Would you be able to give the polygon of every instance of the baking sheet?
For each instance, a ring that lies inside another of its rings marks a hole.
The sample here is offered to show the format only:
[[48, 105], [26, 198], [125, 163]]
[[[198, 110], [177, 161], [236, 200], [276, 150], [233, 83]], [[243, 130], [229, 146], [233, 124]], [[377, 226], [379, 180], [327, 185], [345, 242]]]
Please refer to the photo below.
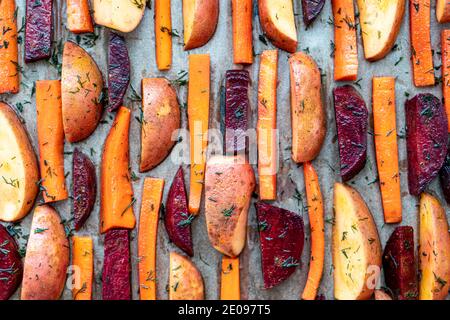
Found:
[[[290, 158], [291, 135], [290, 130], [290, 108], [288, 54], [280, 50], [279, 62], [278, 117], [277, 123], [280, 131], [280, 170], [278, 176], [278, 200], [273, 204], [302, 214], [307, 232], [301, 265], [289, 279], [277, 287], [269, 290], [263, 290], [258, 231], [254, 206], [250, 206], [247, 245], [241, 256], [241, 290], [243, 299], [298, 299], [304, 287], [308, 270], [310, 240], [309, 235], [309, 223], [304, 200], [300, 203], [296, 197], [296, 188], [304, 199], [305, 191], [302, 171]], [[220, 15], [218, 27], [212, 40], [204, 47], [187, 52], [183, 51], [183, 39], [174, 37], [172, 69], [167, 72], [159, 72], [156, 67], [154, 52], [154, 39], [153, 10], [146, 9], [144, 18], [135, 31], [125, 35], [131, 61], [131, 85], [140, 93], [140, 82], [143, 77], [164, 77], [176, 79], [181, 71], [188, 70], [188, 53], [209, 53], [211, 57], [211, 95], [210, 128], [220, 129], [219, 103], [220, 99], [220, 87], [226, 70], [243, 68], [232, 63], [231, 1], [220, 0]], [[337, 85], [333, 80], [333, 61], [331, 57], [333, 36], [331, 2], [327, 1], [319, 19], [306, 31], [302, 19], [300, 1], [294, 1], [299, 42], [299, 50], [307, 51], [317, 62], [323, 73], [323, 92], [327, 115], [328, 129], [324, 146], [314, 165], [318, 172], [324, 199], [326, 220], [332, 218], [332, 190], [334, 182], [338, 180], [339, 159], [332, 99], [332, 89]], [[371, 64], [364, 60], [360, 36], [359, 40], [359, 79], [355, 85], [366, 101], [370, 114], [370, 128], [373, 128], [371, 106], [371, 80], [373, 76], [396, 76], [397, 127], [399, 135], [404, 134], [405, 121], [404, 108], [407, 92], [412, 96], [419, 92], [431, 92], [441, 97], [440, 86], [423, 89], [414, 88], [411, 77], [408, 13], [406, 9], [396, 48], [383, 60]], [[2, 95], [0, 98], [14, 106], [20, 102], [24, 105], [23, 116], [34, 146], [37, 151], [36, 115], [33, 82], [39, 79], [59, 79], [58, 71], [46, 61], [42, 61], [26, 65], [22, 63], [24, 72], [20, 94], [14, 95]], [[194, 255], [193, 260], [203, 275], [206, 291], [206, 299], [218, 299], [220, 288], [220, 254], [211, 247], [207, 235], [203, 211], [193, 223]], [[367, 165], [350, 183], [363, 195], [375, 219], [383, 246], [395, 226], [384, 224], [378, 183], [374, 182], [377, 176], [372, 135], [369, 135]], [[143, 177], [149, 176], [165, 178], [164, 203], [177, 166], [168, 158], [156, 168], [145, 174], [138, 174], [140, 124], [133, 118], [130, 133], [130, 168], [140, 179], [132, 183], [137, 200], [134, 206], [135, 214], [138, 220]], [[407, 189], [406, 139], [399, 137], [398, 142], [402, 192], [403, 220], [402, 225], [414, 226], [417, 244], [417, 199], [409, 195]], [[104, 237], [98, 234], [99, 212], [99, 196], [95, 208], [80, 233], [94, 237], [95, 255], [95, 282], [93, 290], [94, 299], [101, 299], [101, 279]], [[168, 299], [166, 288], [168, 281], [169, 251], [178, 249], [169, 242], [163, 223], [160, 221], [158, 237], [157, 284], [157, 295], [159, 299]], [[97, 179], [103, 143], [112, 123], [112, 116], [105, 111], [103, 121], [91, 137], [81, 143], [65, 145], [65, 151], [70, 153], [76, 146], [91, 157], [97, 166]], [[319, 292], [332, 299], [331, 224], [326, 223], [326, 254], [323, 278]], [[99, 37], [94, 47], [88, 48], [82, 44], [93, 57], [100, 67], [106, 81], [107, 46], [108, 32], [107, 28], [98, 28]], [[76, 39], [65, 28], [65, 1], [57, 0], [55, 4], [54, 40]], [[253, 80], [250, 93], [252, 115], [250, 122], [253, 128], [256, 124], [257, 86], [259, 58], [257, 54], [253, 65], [247, 67]], [[132, 291], [133, 299], [138, 299], [137, 262], [137, 228], [131, 232]], [[254, 25], [253, 29], [254, 49], [256, 54], [273, 47], [270, 43], [264, 44], [258, 37], [262, 33], [257, 14], [257, 1], [254, 1]], [[432, 8], [432, 44], [435, 49], [435, 66], [440, 66], [440, 30], [446, 25], [438, 25]], [[183, 35], [181, 0], [172, 0], [172, 16], [174, 33]], [[64, 220], [71, 219], [71, 200], [54, 205]], [[29, 232], [32, 213], [17, 226], [25, 237]], [[16, 0], [18, 8], [18, 29], [25, 12], [25, 0]], [[177, 89], [181, 104], [187, 101], [186, 86]], [[133, 103], [126, 99], [125, 104], [133, 109], [133, 117], [139, 114], [139, 103]], [[443, 196], [435, 180], [429, 188], [443, 201]], [[67, 154], [65, 158], [65, 171], [71, 172], [72, 155]], [[71, 292], [66, 288], [61, 299], [71, 299]], [[187, 126], [186, 112], [184, 108], [182, 123]], [[185, 178], [189, 181], [189, 168], [185, 165]], [[20, 61], [23, 61], [23, 43], [20, 47]], [[67, 178], [67, 185], [71, 186], [71, 173]], [[129, 88], [127, 96], [131, 96], [133, 91]], [[441, 76], [439, 69], [435, 76]], [[18, 300], [17, 292], [13, 298]], [[24, 246], [25, 240], [19, 242]]]

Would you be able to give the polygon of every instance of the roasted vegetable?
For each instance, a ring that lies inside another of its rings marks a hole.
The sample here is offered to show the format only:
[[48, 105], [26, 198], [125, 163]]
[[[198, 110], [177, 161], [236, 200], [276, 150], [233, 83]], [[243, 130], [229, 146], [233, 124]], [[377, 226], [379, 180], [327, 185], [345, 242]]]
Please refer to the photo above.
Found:
[[382, 260], [386, 284], [396, 299], [403, 300], [416, 300], [418, 296], [417, 273], [417, 264], [415, 258], [414, 231], [412, 227], [408, 226], [401, 226], [396, 228], [390, 237], [385, 247]]
[[156, 60], [157, 66], [159, 70], [170, 70], [172, 63], [172, 42], [173, 32], [172, 28], [171, 7], [171, 0], [155, 0], [154, 5], [155, 41], [155, 50]]
[[0, 34], [0, 44], [2, 44], [2, 48], [0, 51], [0, 94], [9, 93], [14, 94], [19, 92], [20, 84], [20, 66], [18, 62], [18, 43], [17, 38], [18, 38], [15, 0], [2, 0], [0, 3], [0, 27], [2, 31]]
[[76, 148], [75, 149], [73, 155], [73, 162], [72, 171], [73, 177], [72, 182], [73, 208], [75, 229], [78, 230], [83, 226], [85, 222], [89, 217], [94, 206], [97, 192], [95, 167], [91, 160], [84, 154]]
[[90, 33], [94, 32], [94, 29], [91, 17], [90, 11], [89, 0], [67, 0], [66, 6], [67, 24], [67, 28], [72, 32], [77, 34], [80, 33]]
[[296, 267], [300, 264], [300, 261], [304, 243], [304, 227], [303, 220], [299, 214], [261, 202], [257, 202], [255, 205], [257, 213], [261, 247], [261, 259], [264, 283], [266, 289], [271, 288], [279, 284], [285, 280], [294, 272]]
[[24, 57], [26, 63], [49, 58], [51, 56], [52, 36], [52, 22], [53, 0], [26, 0], [25, 39], [25, 50]]
[[245, 153], [248, 146], [247, 136], [246, 134], [248, 122], [249, 103], [248, 92], [250, 77], [249, 72], [245, 70], [227, 70], [226, 75], [225, 87], [226, 93], [225, 116], [225, 128], [224, 143], [225, 153], [230, 154], [238, 154]]
[[449, 2], [446, 0], [437, 0], [436, 3], [436, 16], [439, 23], [445, 23], [450, 22], [450, 2]]
[[447, 153], [447, 132], [448, 128], [447, 119], [444, 108], [439, 100], [431, 94], [419, 94], [406, 102], [405, 107], [406, 116], [407, 138], [408, 174], [408, 180], [409, 192], [413, 195], [418, 196], [437, 175], [443, 164]]
[[104, 259], [102, 275], [102, 296], [103, 300], [131, 300], [131, 277], [130, 252], [129, 231], [125, 229], [114, 229], [106, 232], [104, 244]]
[[186, 257], [171, 251], [170, 255], [169, 274], [169, 284], [168, 288], [169, 292], [169, 300], [204, 300], [204, 286], [202, 276], [194, 264]]
[[253, 7], [252, 0], [232, 0], [232, 14], [233, 36], [233, 60], [235, 64], [253, 64], [253, 36], [252, 31]]
[[8, 104], [0, 102], [0, 196], [0, 220], [5, 221], [16, 221], [21, 219], [28, 214], [32, 207], [38, 192], [38, 187], [36, 183], [39, 178], [39, 173], [37, 161], [32, 145], [25, 128], [18, 116]]
[[176, 92], [168, 80], [161, 78], [144, 78], [142, 81], [142, 110], [141, 133], [141, 144], [140, 171], [143, 172], [153, 169], [165, 159], [169, 154], [176, 141], [175, 134], [180, 127], [181, 123], [181, 114]]
[[419, 219], [419, 270], [420, 274], [419, 297], [420, 300], [443, 300], [447, 297], [450, 286], [450, 240], [449, 227], [444, 209], [436, 198], [426, 193], [422, 193], [420, 200]]
[[334, 190], [334, 209], [335, 217], [333, 226], [332, 243], [332, 252], [334, 271], [334, 295], [337, 300], [366, 300], [372, 297], [375, 288], [381, 271], [382, 255], [381, 246], [376, 225], [370, 212], [366, 204], [358, 192], [354, 189], [346, 185], [339, 183], [335, 183]]
[[92, 1], [94, 19], [96, 24], [100, 25], [123, 32], [131, 32], [137, 27], [143, 18], [146, 5], [146, 0], [135, 0], [131, 1], [127, 0], [116, 0], [112, 1], [96, 0]]
[[10, 235], [5, 227], [0, 223], [0, 296], [0, 300], [8, 300], [12, 296], [19, 286], [22, 279], [23, 267], [17, 244], [14, 238]]
[[92, 287], [94, 275], [94, 256], [93, 241], [91, 237], [73, 236], [72, 241], [72, 263], [74, 274], [74, 281], [72, 291], [73, 300], [92, 300]]
[[112, 32], [111, 31], [109, 40], [108, 53], [108, 111], [112, 112], [121, 107], [123, 103], [123, 99], [128, 87], [130, 79], [130, 62], [126, 45], [124, 38], [116, 33]]
[[35, 208], [28, 241], [24, 265], [24, 269], [21, 296], [21, 300], [55, 300], [59, 299], [63, 291], [65, 284], [67, 269], [69, 265], [69, 243], [60, 217], [56, 210], [46, 204]]
[[354, 177], [364, 166], [366, 162], [367, 142], [368, 111], [364, 101], [358, 92], [350, 85], [335, 88], [333, 92], [334, 96], [334, 100], [336, 123], [339, 147], [340, 163], [340, 171], [343, 181], [347, 181]]
[[218, 20], [219, 12], [219, 0], [183, 0], [183, 14], [184, 36], [184, 49], [189, 50], [203, 46], [211, 39], [215, 32]]
[[446, 158], [442, 167], [439, 172], [439, 177], [440, 183], [445, 199], [448, 204], [450, 204], [450, 154], [448, 150], [447, 153]]
[[226, 256], [222, 256], [221, 267], [221, 283], [220, 300], [240, 300], [240, 266], [239, 257], [231, 258]]
[[324, 6], [325, 2], [325, 0], [302, 0], [302, 4], [303, 20], [304, 22], [307, 27], [318, 17]]
[[293, 54], [289, 59], [290, 67], [291, 107], [292, 135], [292, 158], [295, 162], [300, 163], [311, 161], [319, 154], [326, 134], [326, 116], [322, 101], [321, 90], [321, 74], [317, 65], [311, 57], [301, 52]]
[[166, 230], [169, 236], [170, 241], [171, 241], [190, 256], [193, 256], [193, 246], [191, 232], [191, 224], [195, 217], [194, 215], [188, 213], [188, 209], [187, 198], [184, 181], [184, 175], [182, 167], [180, 167], [177, 172], [171, 185], [167, 199], [166, 208], [164, 219]]
[[67, 41], [64, 46], [62, 66], [61, 83], [61, 90], [63, 121], [65, 136], [66, 140], [71, 143], [77, 142], [85, 139], [90, 136], [97, 126], [101, 118], [103, 107], [101, 102], [101, 98], [103, 87], [103, 80], [102, 75], [97, 65], [90, 55], [82, 48], [71, 41]]
[[205, 187], [205, 214], [209, 238], [213, 247], [222, 253], [231, 257], [237, 257], [245, 246], [248, 215], [248, 209], [250, 204], [252, 193], [255, 187], [255, 179], [252, 167], [245, 160], [244, 156], [213, 156], [208, 161], [206, 170]]
[[[441, 31], [441, 55], [442, 63], [441, 70], [447, 70], [442, 73], [442, 80], [441, 78], [442, 86], [442, 92], [443, 102], [446, 112], [447, 118], [447, 122], [449, 122], [449, 126], [448, 131], [450, 134], [450, 72], [446, 72], [450, 69], [450, 30], [445, 30], [445, 29]], [[449, 3], [449, 12], [450, 10], [450, 1]]]
[[392, 300], [392, 298], [384, 291], [380, 289], [376, 289], [374, 292], [374, 296], [375, 300]]

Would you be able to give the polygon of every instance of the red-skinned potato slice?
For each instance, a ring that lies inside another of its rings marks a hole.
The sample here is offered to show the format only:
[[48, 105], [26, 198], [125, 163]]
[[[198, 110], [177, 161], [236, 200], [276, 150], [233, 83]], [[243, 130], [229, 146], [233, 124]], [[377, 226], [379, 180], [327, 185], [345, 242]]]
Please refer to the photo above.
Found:
[[72, 170], [73, 174], [72, 187], [73, 199], [73, 206], [75, 229], [79, 230], [83, 225], [90, 215], [95, 203], [96, 195], [96, 178], [95, 167], [91, 160], [86, 155], [75, 148], [73, 155], [73, 166]]
[[14, 293], [20, 285], [22, 279], [23, 267], [17, 244], [14, 238], [10, 235], [5, 227], [0, 224], [0, 280], [0, 300], [8, 300]]
[[123, 32], [131, 32], [137, 27], [143, 18], [147, 0], [92, 0], [93, 16], [96, 24], [100, 25]]
[[126, 45], [123, 37], [113, 32], [110, 35], [109, 43], [108, 68], [108, 111], [116, 111], [123, 103], [123, 99], [128, 87], [130, 79], [130, 62]]
[[202, 276], [192, 261], [188, 258], [175, 252], [170, 252], [169, 275], [169, 284], [168, 288], [169, 294], [169, 300], [204, 300], [204, 286]]
[[91, 135], [96, 128], [101, 118], [103, 107], [100, 100], [103, 88], [103, 80], [102, 75], [97, 65], [90, 55], [82, 48], [71, 41], [67, 41], [64, 46], [62, 68], [61, 81], [62, 108], [64, 129], [66, 140], [71, 143], [77, 142], [85, 139]]
[[194, 215], [188, 213], [188, 209], [187, 198], [184, 180], [184, 175], [182, 167], [180, 167], [175, 176], [169, 191], [164, 219], [166, 229], [170, 240], [177, 246], [190, 256], [193, 256], [193, 246], [191, 232], [191, 224], [195, 217]]
[[183, 12], [184, 34], [184, 49], [189, 50], [203, 46], [211, 39], [215, 32], [218, 20], [219, 12], [219, 0], [183, 0]]
[[279, 284], [285, 280], [294, 272], [296, 267], [299, 265], [304, 243], [304, 227], [303, 220], [300, 215], [281, 208], [275, 207], [262, 202], [255, 203], [257, 214], [260, 237], [262, 261], [262, 266], [265, 289], [271, 288]]

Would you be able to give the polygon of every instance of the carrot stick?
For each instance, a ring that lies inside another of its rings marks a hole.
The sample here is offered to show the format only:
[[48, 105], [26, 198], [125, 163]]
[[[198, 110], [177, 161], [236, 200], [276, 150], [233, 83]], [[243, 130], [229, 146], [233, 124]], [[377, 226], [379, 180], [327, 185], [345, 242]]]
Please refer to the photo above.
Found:
[[101, 173], [101, 202], [100, 211], [101, 217], [100, 232], [104, 233], [109, 230], [117, 228], [133, 229], [136, 222], [133, 211], [133, 205], [135, 202], [129, 171], [129, 128], [131, 115], [131, 111], [125, 107], [121, 107], [118, 111], [114, 122], [105, 142], [102, 156]]
[[431, 13], [430, 4], [430, 0], [410, 0], [410, 26], [411, 48], [411, 58], [413, 69], [413, 78], [415, 86], [420, 87], [427, 86], [431, 86], [435, 84], [434, 70], [432, 53], [430, 31], [430, 17]]
[[252, 17], [253, 19], [252, 10], [252, 0], [232, 0], [232, 10], [233, 32], [233, 44], [234, 64], [253, 64], [253, 54], [252, 31]]
[[221, 300], [240, 300], [240, 278], [239, 261], [239, 257], [231, 258], [223, 255], [222, 259], [221, 270]]
[[158, 229], [159, 213], [164, 187], [164, 179], [146, 178], [144, 182], [142, 197], [141, 210], [139, 223], [138, 246], [139, 268], [139, 291], [141, 300], [156, 300], [156, 249]]
[[189, 76], [188, 99], [188, 113], [190, 136], [190, 156], [191, 160], [190, 181], [189, 208], [189, 213], [196, 215], [199, 211], [202, 194], [204, 178], [206, 152], [207, 146], [207, 134], [209, 121], [210, 85], [210, 58], [209, 54], [193, 54], [189, 56]]
[[90, 13], [90, 9], [88, 0], [67, 0], [67, 26], [70, 31], [77, 34], [82, 33], [90, 33], [94, 32], [94, 29]]
[[354, 10], [353, 0], [332, 0], [332, 5], [334, 20], [334, 44], [335, 48], [334, 57], [334, 77], [336, 81], [354, 81], [357, 79], [358, 67], [358, 57], [356, 33], [355, 13]]
[[448, 132], [450, 132], [450, 30], [442, 30], [441, 35], [441, 42], [442, 64], [441, 68], [442, 72], [442, 84], [443, 96], [444, 104], [448, 120], [449, 126]]
[[157, 66], [159, 70], [167, 70], [171, 68], [172, 60], [172, 32], [171, 9], [171, 0], [155, 0], [155, 36], [156, 54], [156, 58]]
[[59, 80], [38, 80], [36, 83], [36, 99], [37, 121], [37, 129], [39, 146], [41, 182], [41, 188], [43, 191], [43, 197], [45, 202], [52, 202], [68, 199], [68, 193], [65, 182], [64, 161], [64, 136], [62, 114], [61, 91], [61, 84]]
[[397, 223], [402, 221], [402, 211], [398, 159], [398, 148], [397, 143], [396, 120], [395, 87], [395, 79], [391, 77], [375, 77], [373, 80], [373, 106], [375, 146], [379, 179], [384, 213], [384, 218], [386, 223]]
[[0, 76], [0, 94], [7, 93], [19, 93], [19, 75], [20, 67], [18, 63], [18, 53], [17, 30], [15, 9], [15, 0], [2, 0], [0, 3]]
[[93, 242], [91, 237], [73, 236], [72, 241], [72, 264], [74, 268], [75, 275], [79, 274], [79, 281], [75, 281], [74, 286], [72, 289], [73, 299], [76, 300], [92, 300], [92, 292], [93, 270], [94, 269], [93, 262]]
[[445, 23], [450, 22], [450, 2], [447, 0], [437, 0], [436, 3], [436, 16], [439, 23]]
[[308, 209], [308, 213], [311, 231], [311, 248], [310, 267], [306, 284], [302, 295], [302, 299], [307, 300], [315, 300], [322, 276], [323, 272], [325, 248], [324, 219], [324, 211], [322, 195], [317, 174], [314, 168], [310, 162], [303, 163]]
[[278, 50], [266, 50], [261, 55], [261, 59], [258, 88], [258, 120], [257, 125], [258, 147], [258, 161], [259, 183], [259, 195], [261, 200], [275, 200], [277, 195], [277, 175], [276, 175], [278, 155], [276, 136], [277, 120], [276, 116], [277, 108], [277, 86]]

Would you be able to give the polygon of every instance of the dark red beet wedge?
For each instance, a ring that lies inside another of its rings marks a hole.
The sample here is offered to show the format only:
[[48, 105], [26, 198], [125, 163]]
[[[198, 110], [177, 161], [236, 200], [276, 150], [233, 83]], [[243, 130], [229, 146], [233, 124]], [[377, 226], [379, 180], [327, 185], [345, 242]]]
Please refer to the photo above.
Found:
[[123, 37], [111, 31], [109, 42], [108, 71], [108, 111], [114, 111], [121, 107], [123, 102], [123, 99], [128, 87], [130, 79], [130, 62], [127, 48]]

